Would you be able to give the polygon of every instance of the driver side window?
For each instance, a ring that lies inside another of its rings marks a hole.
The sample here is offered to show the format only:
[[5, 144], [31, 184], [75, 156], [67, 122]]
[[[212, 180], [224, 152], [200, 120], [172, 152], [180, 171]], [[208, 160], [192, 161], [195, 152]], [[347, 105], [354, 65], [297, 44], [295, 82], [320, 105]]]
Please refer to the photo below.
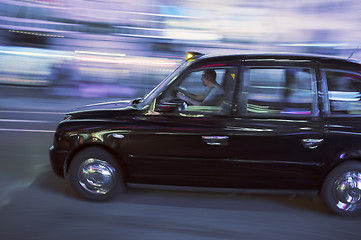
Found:
[[203, 93], [206, 89], [201, 80], [203, 72], [204, 71], [195, 71], [188, 74], [188, 76], [180, 83], [179, 87], [181, 87], [188, 90], [193, 92], [195, 94], [199, 94]]
[[232, 104], [233, 94], [236, 78], [236, 68], [199, 68], [191, 72], [181, 79], [180, 79], [170, 86], [168, 90], [164, 93], [160, 103], [165, 104], [163, 103], [179, 104], [172, 113], [192, 114], [225, 114], [229, 112]]

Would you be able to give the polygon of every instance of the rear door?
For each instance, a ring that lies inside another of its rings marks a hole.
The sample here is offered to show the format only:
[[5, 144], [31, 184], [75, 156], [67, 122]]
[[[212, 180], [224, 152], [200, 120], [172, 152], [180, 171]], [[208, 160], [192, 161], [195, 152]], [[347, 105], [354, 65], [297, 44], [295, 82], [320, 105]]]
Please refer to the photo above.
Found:
[[318, 84], [316, 77], [315, 65], [310, 61], [305, 60], [299, 61], [284, 59], [267, 60], [251, 59], [245, 61], [242, 70], [241, 86], [238, 96], [238, 104], [236, 117], [229, 127], [234, 130], [230, 139], [230, 156], [234, 162], [233, 171], [229, 174], [238, 178], [238, 187], [290, 189], [299, 188], [304, 189], [317, 187], [319, 183], [319, 174], [325, 159], [326, 144], [324, 134], [324, 128], [320, 115], [317, 93]]
[[330, 161], [333, 161], [333, 164], [348, 159], [359, 159], [361, 156], [361, 104], [361, 77], [359, 65], [353, 64], [338, 64], [324, 63], [320, 65], [322, 77], [324, 80], [324, 90], [327, 101], [325, 105], [326, 113], [325, 121], [327, 124], [327, 137], [330, 144], [330, 147], [328, 151]]

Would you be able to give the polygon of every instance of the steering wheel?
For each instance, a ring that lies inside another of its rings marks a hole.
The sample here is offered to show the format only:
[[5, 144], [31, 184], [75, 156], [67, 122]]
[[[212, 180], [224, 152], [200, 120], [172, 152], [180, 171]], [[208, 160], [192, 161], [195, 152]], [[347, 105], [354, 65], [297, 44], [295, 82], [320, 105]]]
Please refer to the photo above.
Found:
[[177, 97], [172, 99], [168, 102], [175, 104], [177, 107], [178, 111], [180, 111], [184, 110], [188, 108], [188, 106], [187, 102]]

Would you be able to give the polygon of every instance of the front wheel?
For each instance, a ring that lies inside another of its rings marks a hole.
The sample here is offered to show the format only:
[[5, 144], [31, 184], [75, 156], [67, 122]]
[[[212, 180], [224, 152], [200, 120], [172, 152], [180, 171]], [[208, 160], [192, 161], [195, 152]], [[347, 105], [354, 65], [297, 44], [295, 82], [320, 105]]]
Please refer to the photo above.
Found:
[[327, 207], [334, 213], [339, 215], [350, 216], [355, 216], [361, 214], [361, 163], [354, 161], [341, 164], [330, 172], [326, 178], [322, 187], [321, 192], [321, 196]]
[[71, 164], [68, 176], [71, 185], [76, 192], [82, 197], [88, 200], [97, 201], [105, 201], [110, 199], [116, 195], [123, 187], [122, 180], [122, 175], [119, 167], [113, 156], [105, 150], [95, 147], [91, 147], [81, 151], [75, 155]]

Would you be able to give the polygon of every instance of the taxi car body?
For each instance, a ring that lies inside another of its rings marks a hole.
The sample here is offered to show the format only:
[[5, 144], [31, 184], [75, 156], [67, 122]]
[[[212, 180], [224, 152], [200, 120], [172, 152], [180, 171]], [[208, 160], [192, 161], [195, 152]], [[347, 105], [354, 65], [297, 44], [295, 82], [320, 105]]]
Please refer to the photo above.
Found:
[[[232, 190], [243, 189], [298, 191], [314, 190], [319, 192], [326, 205], [332, 212], [342, 215], [358, 215], [361, 210], [361, 65], [356, 62], [329, 56], [305, 54], [257, 54], [205, 55], [194, 52], [188, 54], [184, 63], [168, 76], [145, 97], [132, 100], [90, 105], [67, 114], [64, 120], [58, 125], [50, 152], [50, 158], [54, 172], [61, 177], [67, 177], [75, 190], [84, 198], [99, 201], [109, 199], [126, 186], [140, 185], [198, 187]], [[202, 104], [202, 97], [198, 97], [199, 104], [192, 104], [179, 98], [179, 89], [186, 89], [190, 96], [203, 96], [205, 85], [203, 72], [208, 69], [214, 72], [216, 85], [224, 90], [217, 104]]]

